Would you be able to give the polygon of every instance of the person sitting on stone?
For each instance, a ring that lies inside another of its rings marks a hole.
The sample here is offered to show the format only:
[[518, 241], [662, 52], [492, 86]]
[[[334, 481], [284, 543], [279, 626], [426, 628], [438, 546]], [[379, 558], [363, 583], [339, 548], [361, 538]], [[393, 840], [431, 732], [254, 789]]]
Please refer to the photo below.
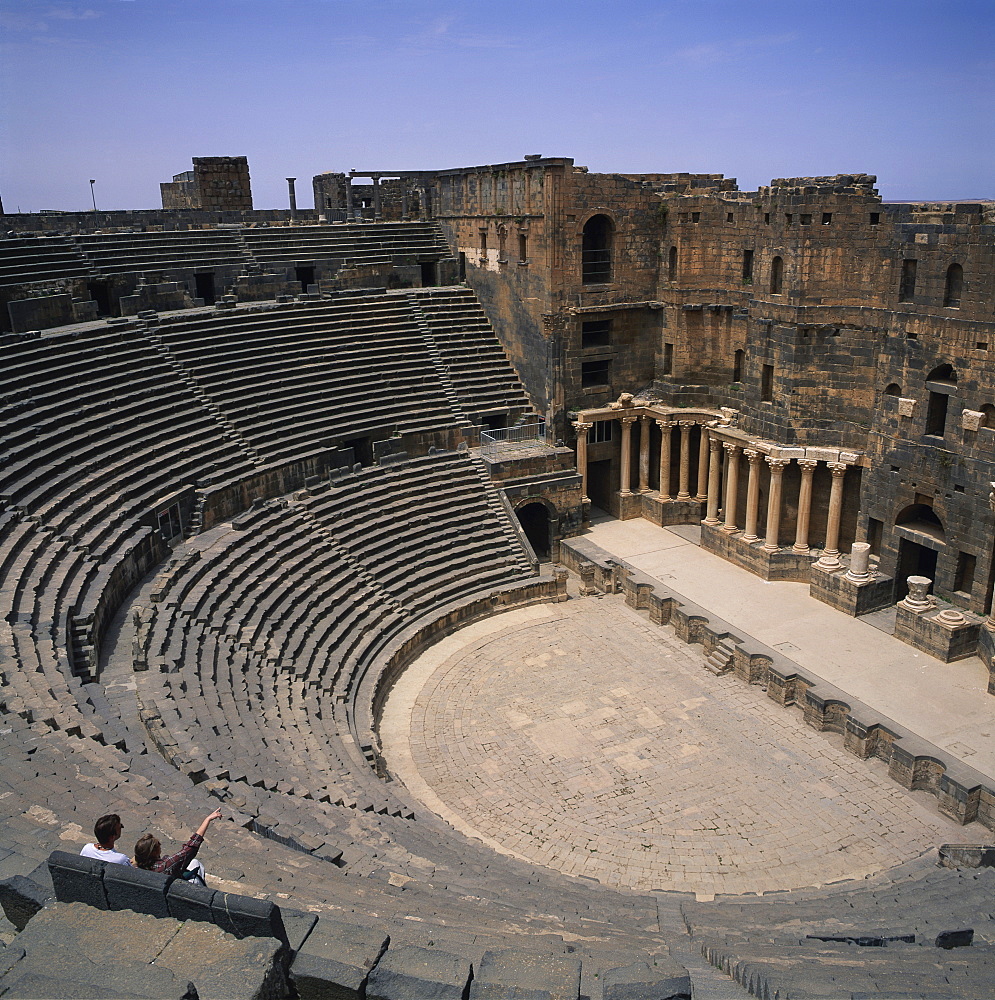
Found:
[[118, 814], [108, 814], [99, 818], [94, 826], [95, 843], [85, 845], [80, 852], [82, 856], [110, 863], [131, 866], [132, 862], [127, 856], [115, 849], [115, 844], [124, 830]]
[[160, 841], [153, 834], [147, 834], [138, 840], [135, 847], [135, 865], [139, 868], [177, 877], [206, 885], [204, 867], [196, 858], [197, 853], [211, 822], [221, 817], [221, 810], [217, 809], [202, 821], [197, 830], [176, 854], [162, 857]]

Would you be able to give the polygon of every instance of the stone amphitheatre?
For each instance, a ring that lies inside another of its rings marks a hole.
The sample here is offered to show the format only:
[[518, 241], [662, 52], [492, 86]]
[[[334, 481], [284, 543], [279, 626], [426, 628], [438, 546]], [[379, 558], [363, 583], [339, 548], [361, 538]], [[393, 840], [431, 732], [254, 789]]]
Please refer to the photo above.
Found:
[[[977, 1000], [995, 995], [995, 744], [995, 467], [995, 203], [885, 203], [869, 174], [777, 179], [753, 192], [718, 174], [592, 174], [568, 158], [531, 156], [509, 163], [438, 171], [318, 173], [312, 209], [269, 210], [254, 210], [245, 157], [200, 158], [162, 187], [162, 210], [3, 215], [0, 254], [3, 437], [0, 452], [0, 940], [0, 996], [615, 1000], [880, 997]], [[223, 810], [202, 851], [209, 887], [78, 857], [98, 815], [120, 813], [125, 850], [146, 830], [176, 845], [216, 806]]]

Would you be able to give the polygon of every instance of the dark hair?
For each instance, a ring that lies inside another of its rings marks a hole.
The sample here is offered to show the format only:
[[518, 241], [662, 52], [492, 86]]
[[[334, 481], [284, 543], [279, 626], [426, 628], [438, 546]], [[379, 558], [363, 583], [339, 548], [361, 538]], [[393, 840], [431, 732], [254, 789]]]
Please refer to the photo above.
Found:
[[161, 847], [160, 841], [151, 834], [146, 834], [138, 840], [135, 846], [135, 863], [138, 868], [149, 870], [159, 858]]
[[119, 834], [119, 827], [123, 829], [120, 818], [118, 814], [108, 814], [99, 818], [94, 825], [94, 834], [99, 844], [104, 844]]

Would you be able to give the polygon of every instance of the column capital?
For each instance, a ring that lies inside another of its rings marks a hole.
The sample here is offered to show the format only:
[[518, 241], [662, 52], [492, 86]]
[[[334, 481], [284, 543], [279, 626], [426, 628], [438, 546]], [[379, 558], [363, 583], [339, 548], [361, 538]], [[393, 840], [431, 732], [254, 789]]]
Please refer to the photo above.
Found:
[[625, 426], [632, 425], [639, 417], [635, 415], [628, 416], [624, 416], [618, 418], [621, 424]]
[[749, 448], [744, 448], [743, 452], [746, 457], [748, 462], [751, 466], [756, 466], [760, 464], [761, 459], [765, 457], [762, 453], [755, 449]]
[[585, 433], [589, 431], [593, 428], [594, 424], [593, 422], [576, 421], [572, 425], [578, 433]]
[[728, 452], [730, 456], [734, 456], [736, 452], [741, 451], [741, 446], [734, 442], [723, 441], [722, 444], [723, 449]]
[[786, 467], [790, 463], [791, 459], [766, 456], [765, 459], [771, 470], [772, 474], [776, 472], [780, 475]]
[[818, 464], [818, 460], [810, 459], [803, 459], [798, 461], [798, 464], [802, 471], [803, 475], [806, 474], [811, 475], [814, 471]]
[[846, 463], [836, 463], [830, 462], [826, 464], [834, 478], [843, 478], [848, 467]]
[[709, 444], [709, 448], [714, 452], [718, 452], [724, 443], [718, 438], [713, 436], [709, 436], [708, 442]]
[[676, 422], [664, 419], [656, 419], [655, 422], [658, 427], [662, 430], [666, 430], [671, 429], [676, 426]]
[[682, 428], [688, 428], [696, 426], [697, 422], [693, 420], [682, 419], [677, 421], [678, 425]]

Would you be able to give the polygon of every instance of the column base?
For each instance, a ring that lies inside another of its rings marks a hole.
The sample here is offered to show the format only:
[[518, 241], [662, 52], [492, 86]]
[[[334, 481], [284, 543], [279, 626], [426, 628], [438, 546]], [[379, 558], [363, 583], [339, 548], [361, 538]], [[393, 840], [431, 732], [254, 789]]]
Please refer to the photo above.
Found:
[[705, 519], [702, 524], [701, 547], [768, 581], [784, 581], [809, 582], [809, 570], [814, 559], [809, 555], [800, 555], [788, 549], [767, 550], [761, 543], [760, 538], [752, 542], [737, 532], [727, 532], [722, 525], [709, 525]]
[[810, 596], [854, 618], [893, 605], [894, 579], [875, 573], [869, 574], [867, 580], [860, 582], [850, 579], [846, 573], [846, 566], [841, 562], [836, 569], [829, 569], [817, 562], [812, 564], [810, 576]]
[[978, 654], [982, 620], [977, 616], [963, 610], [952, 616], [955, 621], [947, 622], [943, 620], [944, 610], [938, 606], [921, 611], [911, 609], [899, 602], [896, 616], [895, 637], [945, 663], [964, 659]]
[[701, 519], [701, 507], [695, 500], [679, 501], [671, 498], [663, 499], [651, 493], [641, 495], [642, 507], [642, 516], [656, 525], [665, 526], [683, 524], [699, 524]]

